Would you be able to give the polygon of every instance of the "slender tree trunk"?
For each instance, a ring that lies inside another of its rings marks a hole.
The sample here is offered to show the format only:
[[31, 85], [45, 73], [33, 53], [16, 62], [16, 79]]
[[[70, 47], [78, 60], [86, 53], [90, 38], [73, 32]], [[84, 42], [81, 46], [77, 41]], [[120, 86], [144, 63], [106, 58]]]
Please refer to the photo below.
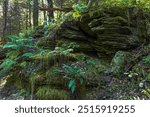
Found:
[[[52, 11], [48, 11], [48, 17], [50, 22], [53, 17], [54, 19], [54, 12]], [[47, 0], [48, 4], [48, 8], [53, 8], [53, 1], [51, 0]]]
[[[23, 24], [21, 27], [21, 9], [20, 9], [18, 1], [20, 0], [15, 0], [14, 3], [14, 9], [13, 7], [15, 15], [14, 17], [15, 19], [14, 20], [14, 24], [16, 24], [15, 29], [17, 30], [13, 32], [15, 33], [13, 34], [19, 34], [20, 31], [23, 26]], [[17, 18], [17, 23], [16, 21]]]
[[[46, 15], [46, 11], [43, 11], [44, 21], [44, 26], [47, 22], [46, 23], [47, 20]], [[44, 9], [44, 0], [42, 0], [42, 6]]]
[[25, 17], [25, 25], [26, 31], [28, 28], [28, 17], [29, 19], [28, 14], [28, 10], [26, 10]]
[[93, 1], [91, 0], [89, 0], [88, 3], [88, 7], [89, 9], [92, 5]]
[[39, 10], [38, 6], [39, 4], [38, 0], [33, 0], [33, 25], [34, 27], [38, 26], [38, 22], [39, 14]]
[[29, 22], [28, 26], [31, 27], [32, 27], [32, 22], [31, 24], [32, 20], [32, 15], [31, 17], [32, 13], [32, 6], [30, 2], [32, 1], [30, 0], [28, 1], [28, 5], [29, 9], [28, 7], [29, 11], [29, 21], [27, 22]]
[[7, 26], [8, 18], [7, 20], [8, 16], [8, 8], [9, 0], [4, 0], [3, 3], [3, 23], [4, 21], [3, 25], [4, 23], [3, 28], [3, 38], [2, 36], [3, 40], [3, 42], [6, 36], [7, 30]]

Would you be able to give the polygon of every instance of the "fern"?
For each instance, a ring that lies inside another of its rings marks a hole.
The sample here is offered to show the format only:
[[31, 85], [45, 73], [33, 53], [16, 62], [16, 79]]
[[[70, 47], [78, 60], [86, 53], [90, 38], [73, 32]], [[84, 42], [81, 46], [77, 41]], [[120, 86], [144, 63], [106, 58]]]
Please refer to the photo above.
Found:
[[9, 35], [7, 36], [10, 41], [14, 43], [17, 41], [15, 40], [21, 39], [19, 37], [11, 35]]
[[[78, 85], [82, 85], [84, 81], [85, 77], [84, 73], [85, 75], [85, 73], [84, 69], [79, 68], [75, 65], [73, 65], [73, 64], [69, 66], [70, 65], [63, 64], [62, 69], [57, 69], [54, 71], [56, 75], [57, 74], [62, 74], [64, 78], [68, 79], [69, 80], [68, 84], [68, 88], [70, 89], [72, 93], [74, 93], [76, 88]], [[80, 84], [77, 84], [78, 81]]]
[[34, 55], [33, 53], [29, 52], [24, 54], [23, 53], [22, 57], [30, 57]]
[[11, 51], [7, 53], [6, 52], [6, 57], [10, 59], [15, 59], [19, 56], [20, 52], [18, 51]]
[[25, 47], [32, 48], [36, 46], [33, 46], [32, 40], [27, 38], [28, 39], [24, 38], [20, 38], [16, 36], [9, 35], [8, 38], [9, 40], [10, 38], [10, 42], [6, 43], [3, 47], [3, 49], [5, 49], [10, 48], [8, 49], [19, 50], [24, 48], [22, 47]]
[[[34, 55], [33, 50], [36, 50], [37, 49], [36, 46], [35, 47], [31, 39], [26, 38], [22, 38], [22, 36], [17, 36], [9, 35], [8, 38], [10, 41], [11, 42], [7, 42], [3, 47], [3, 49], [9, 50], [6, 54], [7, 60], [6, 58], [0, 66], [0, 74], [4, 75], [14, 67], [14, 65], [19, 66], [22, 68], [26, 68], [25, 67], [26, 64], [23, 64], [22, 61], [26, 60], [22, 58], [30, 57]], [[30, 52], [31, 51], [33, 52]]]
[[148, 56], [144, 58], [144, 61], [149, 64], [150, 64], [150, 55], [148, 55]]
[[3, 75], [9, 71], [10, 70], [11, 70], [13, 65], [16, 64], [16, 61], [10, 59], [6, 59], [0, 66], [0, 71], [1, 69], [0, 74]]
[[150, 81], [150, 73], [149, 73], [146, 78], [147, 78], [148, 81]]
[[74, 79], [73, 79], [69, 81], [68, 86], [70, 90], [71, 88], [71, 92], [74, 93], [75, 92], [76, 84]]
[[80, 4], [77, 4], [73, 5], [74, 12], [75, 11], [81, 13], [83, 13], [88, 12], [89, 8], [88, 10], [88, 6]]

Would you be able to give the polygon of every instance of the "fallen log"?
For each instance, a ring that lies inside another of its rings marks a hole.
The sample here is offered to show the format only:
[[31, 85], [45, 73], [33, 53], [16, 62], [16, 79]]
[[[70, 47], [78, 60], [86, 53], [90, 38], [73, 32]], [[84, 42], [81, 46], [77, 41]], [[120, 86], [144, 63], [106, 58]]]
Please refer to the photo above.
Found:
[[42, 11], [58, 11], [65, 12], [69, 12], [73, 10], [73, 8], [40, 8], [42, 7], [38, 8]]

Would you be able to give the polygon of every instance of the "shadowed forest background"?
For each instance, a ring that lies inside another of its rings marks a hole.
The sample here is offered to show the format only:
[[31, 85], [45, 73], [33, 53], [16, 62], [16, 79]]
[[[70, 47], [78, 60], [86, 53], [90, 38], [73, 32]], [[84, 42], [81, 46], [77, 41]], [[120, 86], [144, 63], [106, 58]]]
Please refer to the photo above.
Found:
[[43, 100], [74, 100], [78, 99], [87, 100], [113, 100], [118, 99], [123, 100], [125, 99], [134, 100], [150, 99], [150, 0], [0, 0], [0, 99], [7, 100], [34, 100], [38, 99]]

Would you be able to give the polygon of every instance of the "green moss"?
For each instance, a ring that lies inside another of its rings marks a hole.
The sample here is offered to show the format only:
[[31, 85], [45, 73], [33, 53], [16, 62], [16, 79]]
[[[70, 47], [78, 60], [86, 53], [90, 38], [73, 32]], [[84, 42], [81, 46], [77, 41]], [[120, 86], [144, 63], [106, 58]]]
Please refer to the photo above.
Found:
[[110, 6], [110, 7], [102, 9], [104, 10], [102, 11], [108, 14], [112, 17], [119, 16], [123, 17], [127, 17], [126, 15], [126, 11], [127, 12], [129, 8], [125, 7], [121, 6], [123, 7], [118, 6], [120, 7], [115, 6], [115, 7]]
[[[114, 54], [116, 51], [116, 49], [112, 48], [108, 47], [110, 46], [105, 47], [107, 46], [104, 47], [96, 44], [92, 44], [92, 45], [95, 49], [97, 52], [99, 57], [103, 57], [102, 56], [104, 57], [108, 55], [109, 55], [109, 56]], [[110, 57], [109, 59], [111, 59]], [[96, 43], [97, 43], [97, 42], [96, 41]]]
[[25, 84], [28, 82], [26, 82], [21, 78], [19, 77], [15, 74], [7, 76], [6, 75], [6, 79], [5, 77], [6, 82], [4, 86], [5, 87], [9, 87], [13, 86], [17, 88], [18, 89], [28, 88], [31, 86], [29, 84]]
[[100, 35], [101, 34], [113, 34], [117, 33], [121, 34], [125, 34], [129, 35], [132, 34], [131, 29], [129, 27], [125, 26], [120, 26], [112, 27], [114, 26], [107, 27], [100, 26], [92, 28], [92, 30]]
[[94, 50], [91, 45], [87, 42], [82, 42], [82, 40], [78, 41], [74, 40], [60, 40], [57, 42], [57, 46], [60, 47], [69, 47], [71, 43], [75, 43], [73, 44], [77, 46], [75, 47], [72, 46], [72, 47], [75, 53], [76, 52], [90, 52], [94, 51]]
[[64, 44], [69, 45], [72, 41], [64, 39], [60, 39], [56, 41], [56, 47], [62, 47]]
[[54, 67], [50, 68], [50, 69], [46, 71], [46, 82], [45, 80], [46, 84], [49, 84], [53, 86], [59, 87], [63, 87], [63, 88], [67, 87], [67, 83], [66, 78], [65, 80], [62, 76], [56, 75], [55, 71], [56, 69], [56, 67]]
[[40, 26], [36, 27], [34, 31], [33, 31], [31, 35], [34, 37], [38, 38], [39, 37], [43, 37], [44, 33], [44, 27], [43, 26]]
[[131, 59], [131, 53], [127, 52], [120, 51], [116, 52], [116, 53], [113, 59], [112, 60], [111, 64], [112, 68], [111, 71], [113, 74], [118, 76], [122, 74], [120, 73], [123, 73], [125, 69], [125, 66], [130, 63]]
[[75, 94], [73, 95], [77, 95], [76, 99], [78, 100], [79, 98], [79, 100], [83, 99], [83, 101], [86, 97], [86, 92], [87, 94], [86, 90], [85, 83], [81, 85], [78, 85], [76, 88]]
[[36, 44], [38, 47], [47, 48], [49, 48], [55, 46], [55, 42], [54, 41], [49, 39], [41, 38], [41, 40], [40, 38]]
[[120, 16], [116, 16], [116, 17], [107, 18], [105, 22], [104, 20], [104, 23], [109, 23], [110, 24], [114, 22], [119, 24], [120, 25], [125, 26], [123, 25], [128, 25], [128, 21], [124, 18]]
[[64, 90], [59, 89], [55, 89], [48, 86], [42, 86], [44, 87], [39, 87], [36, 93], [37, 98], [43, 100], [65, 100], [70, 99], [69, 93]]
[[37, 73], [30, 74], [32, 75], [29, 77], [30, 84], [31, 83], [33, 83], [38, 84], [43, 81], [45, 80], [45, 73], [41, 72]]

